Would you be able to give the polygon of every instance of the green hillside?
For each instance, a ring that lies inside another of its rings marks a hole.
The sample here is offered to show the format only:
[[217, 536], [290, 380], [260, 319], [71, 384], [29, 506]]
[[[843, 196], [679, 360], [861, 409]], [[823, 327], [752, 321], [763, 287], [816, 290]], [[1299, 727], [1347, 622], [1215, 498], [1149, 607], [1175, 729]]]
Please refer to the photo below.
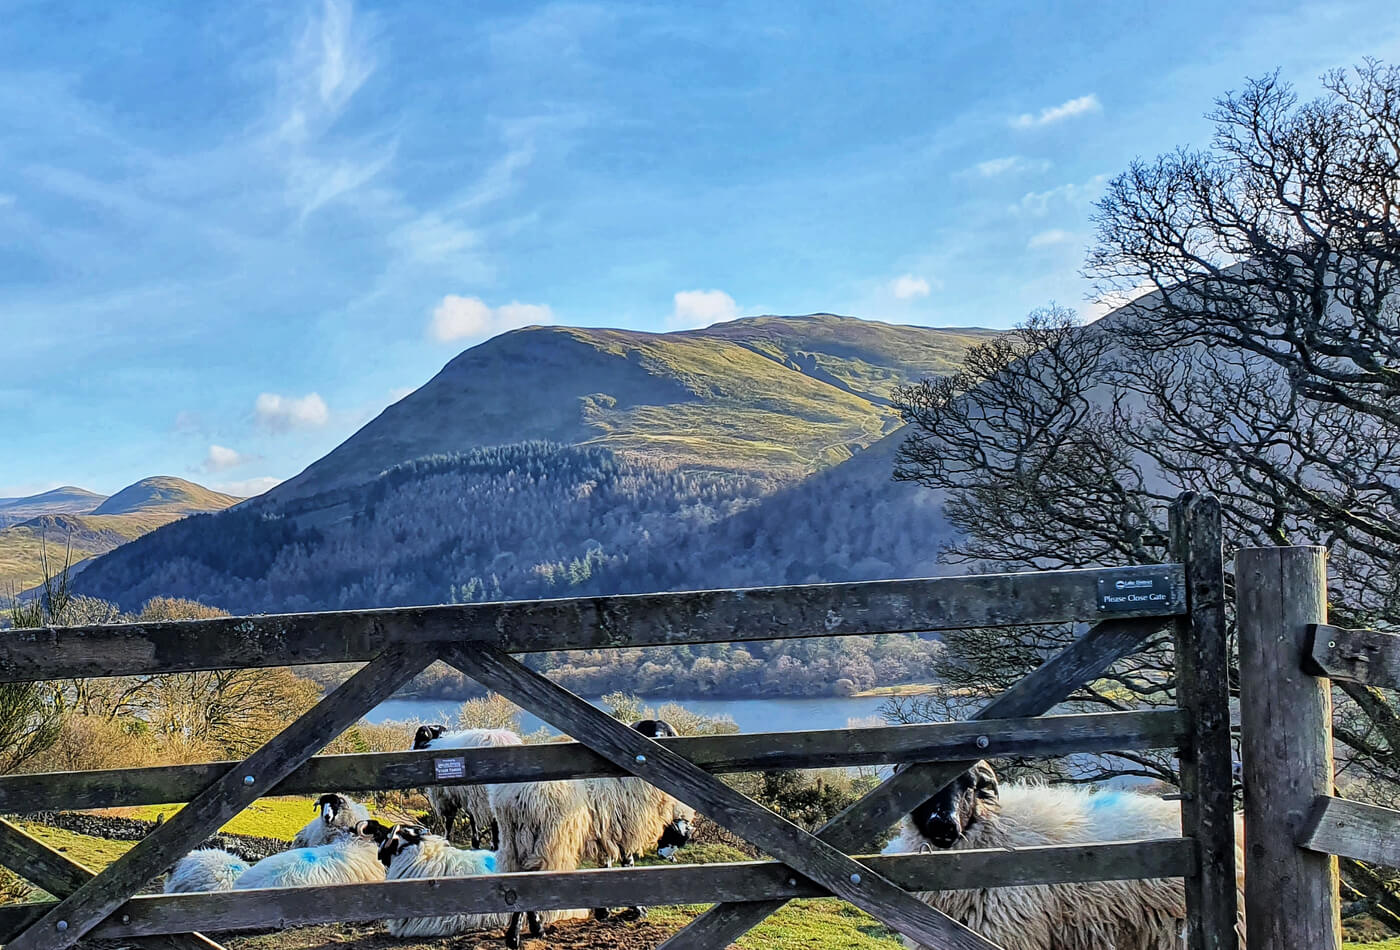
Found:
[[91, 501], [88, 513], [41, 514], [0, 530], [0, 595], [26, 590], [42, 582], [42, 555], [46, 547], [51, 569], [57, 569], [67, 557], [74, 565], [106, 552], [192, 513], [222, 510], [242, 500], [178, 478], [162, 476], [142, 480], [107, 498], [87, 492], [72, 502]]
[[403, 460], [536, 439], [568, 444], [591, 444], [689, 469], [800, 477], [839, 462], [888, 433], [896, 422], [887, 400], [893, 385], [956, 369], [966, 349], [992, 334], [985, 330], [905, 327], [825, 314], [796, 317], [762, 317], [738, 320], [701, 330], [662, 334], [626, 330], [532, 327], [504, 334], [461, 353], [427, 384], [386, 410], [330, 454], [269, 494], [278, 502], [360, 484]]

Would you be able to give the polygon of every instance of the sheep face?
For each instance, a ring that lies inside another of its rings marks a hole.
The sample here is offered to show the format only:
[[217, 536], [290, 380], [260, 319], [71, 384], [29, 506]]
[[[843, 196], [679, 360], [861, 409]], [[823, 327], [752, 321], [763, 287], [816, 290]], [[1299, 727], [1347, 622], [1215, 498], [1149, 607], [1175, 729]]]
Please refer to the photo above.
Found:
[[690, 842], [693, 831], [691, 822], [683, 818], [677, 818], [667, 825], [664, 829], [658, 843], [658, 854], [665, 859], [674, 860], [675, 853]]
[[334, 823], [341, 811], [348, 807], [348, 801], [343, 796], [333, 793], [321, 795], [314, 807], [320, 811], [322, 820], [328, 826]]
[[373, 840], [377, 845], [382, 847], [394, 830], [375, 820], [366, 820], [356, 824], [353, 830], [355, 835], [362, 838]]
[[651, 738], [674, 737], [678, 735], [675, 730], [667, 721], [656, 719], [634, 721], [632, 728], [636, 731]]
[[986, 762], [978, 762], [974, 767], [961, 775], [932, 798], [911, 812], [911, 818], [920, 835], [936, 847], [950, 848], [979, 821], [996, 811], [998, 804], [998, 784], [996, 774]]
[[387, 868], [391, 865], [395, 857], [408, 848], [420, 846], [424, 837], [430, 833], [427, 828], [420, 826], [397, 825], [388, 830], [382, 839], [377, 836], [375, 840], [379, 845], [378, 857], [381, 863]]
[[413, 750], [422, 750], [428, 748], [433, 741], [441, 737], [446, 730], [446, 726], [439, 724], [419, 726], [415, 734], [413, 745]]

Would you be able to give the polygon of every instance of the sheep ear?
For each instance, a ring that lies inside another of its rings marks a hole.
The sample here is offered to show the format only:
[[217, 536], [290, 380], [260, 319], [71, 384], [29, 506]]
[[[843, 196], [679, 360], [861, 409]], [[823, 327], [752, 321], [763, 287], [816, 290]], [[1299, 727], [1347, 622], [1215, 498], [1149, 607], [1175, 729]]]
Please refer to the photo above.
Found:
[[998, 779], [993, 769], [985, 762], [979, 762], [973, 769], [976, 790], [980, 797], [995, 798], [998, 792]]

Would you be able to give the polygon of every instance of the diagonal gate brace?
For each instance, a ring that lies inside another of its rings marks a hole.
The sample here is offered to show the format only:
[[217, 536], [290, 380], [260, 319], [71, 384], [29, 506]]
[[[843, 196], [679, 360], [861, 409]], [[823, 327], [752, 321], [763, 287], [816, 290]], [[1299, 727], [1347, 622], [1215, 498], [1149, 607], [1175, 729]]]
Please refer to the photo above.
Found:
[[[0, 819], [0, 847], [3, 851], [7, 866], [54, 896], [60, 898], [66, 897], [95, 876], [92, 871], [24, 832], [9, 822]], [[198, 933], [186, 933], [136, 938], [133, 943], [144, 950], [224, 950], [219, 944]], [[9, 934], [0, 931], [0, 945], [5, 942]]]
[[202, 792], [165, 823], [155, 829], [116, 862], [73, 892], [11, 942], [7, 950], [66, 950], [134, 895], [138, 890], [258, 798], [267, 793], [297, 767], [436, 658], [433, 647], [398, 645], [386, 650], [256, 752]]
[[[1087, 681], [1094, 678], [1121, 659], [1141, 649], [1144, 640], [1163, 628], [1164, 619], [1105, 621], [1095, 625], [1080, 638], [969, 717], [973, 720], [1038, 716], [1047, 713]], [[969, 762], [918, 763], [896, 773], [819, 829], [817, 837], [848, 853], [859, 849], [973, 765]], [[786, 900], [718, 903], [665, 942], [657, 950], [722, 950], [785, 905]]]
[[956, 950], [999, 950], [997, 946], [916, 898], [897, 885], [728, 786], [693, 763], [611, 717], [487, 643], [476, 642], [444, 647], [442, 659], [554, 725], [613, 763], [694, 807], [709, 817], [747, 839], [814, 882], [863, 909], [892, 928], [922, 944]]

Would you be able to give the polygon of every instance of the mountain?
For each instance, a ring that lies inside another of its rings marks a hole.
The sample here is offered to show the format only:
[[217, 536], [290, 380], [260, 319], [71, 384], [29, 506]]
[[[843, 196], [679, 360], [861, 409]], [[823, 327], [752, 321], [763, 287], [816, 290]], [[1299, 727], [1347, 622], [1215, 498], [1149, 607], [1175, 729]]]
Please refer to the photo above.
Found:
[[368, 482], [392, 466], [410, 459], [533, 440], [602, 446], [624, 455], [698, 471], [732, 472], [795, 479], [840, 462], [887, 434], [898, 422], [888, 403], [891, 387], [955, 369], [967, 348], [994, 335], [988, 330], [905, 327], [827, 314], [747, 318], [700, 330], [666, 333], [560, 327], [531, 327], [503, 334], [460, 354], [429, 382], [387, 409], [339, 447], [266, 496], [278, 504]]
[[25, 516], [0, 529], [0, 593], [23, 591], [43, 582], [43, 555], [46, 549], [51, 572], [70, 559], [72, 564], [86, 566], [91, 559], [192, 513], [222, 510], [242, 500], [176, 477], [160, 476], [142, 480], [108, 497], [77, 489], [61, 489], [24, 499], [14, 499], [15, 505], [0, 508], [0, 514], [19, 513]]
[[0, 529], [42, 515], [89, 512], [105, 501], [106, 497], [77, 487], [65, 486], [32, 496], [12, 498], [0, 498]]
[[237, 612], [337, 609], [443, 602], [864, 579], [937, 573], [937, 548], [947, 533], [934, 493], [891, 480], [894, 453], [902, 437], [889, 399], [892, 386], [954, 369], [966, 349], [992, 332], [904, 327], [822, 314], [803, 317], [761, 317], [671, 334], [538, 327], [509, 333], [461, 353], [426, 385], [390, 408], [290, 483], [228, 511], [185, 519], [99, 558], [75, 580], [77, 590], [133, 608], [156, 594], [193, 598]]

